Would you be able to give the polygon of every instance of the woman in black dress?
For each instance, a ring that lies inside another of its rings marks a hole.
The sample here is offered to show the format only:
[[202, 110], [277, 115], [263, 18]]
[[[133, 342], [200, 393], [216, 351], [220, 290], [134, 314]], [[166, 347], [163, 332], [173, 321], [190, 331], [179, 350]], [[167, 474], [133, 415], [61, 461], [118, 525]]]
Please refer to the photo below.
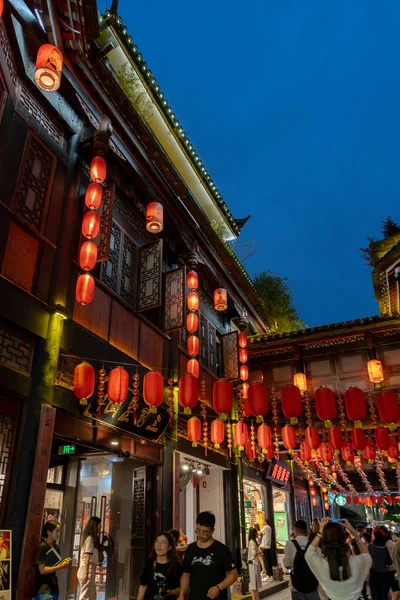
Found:
[[165, 531], [157, 536], [149, 559], [141, 575], [139, 591], [137, 600], [175, 600], [180, 591], [180, 579], [182, 572], [177, 555], [174, 539], [169, 532]]

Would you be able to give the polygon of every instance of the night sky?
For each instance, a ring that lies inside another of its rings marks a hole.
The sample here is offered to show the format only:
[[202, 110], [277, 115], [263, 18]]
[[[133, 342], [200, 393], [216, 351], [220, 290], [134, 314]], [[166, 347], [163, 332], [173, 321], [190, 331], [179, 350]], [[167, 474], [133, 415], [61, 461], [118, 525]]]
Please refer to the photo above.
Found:
[[[119, 13], [188, 136], [235, 217], [253, 216], [241, 233], [241, 239], [254, 242], [257, 252], [245, 265], [250, 274], [269, 269], [290, 278], [295, 302], [302, 319], [310, 326], [378, 314], [378, 308], [374, 298], [370, 270], [360, 256], [359, 248], [367, 246], [366, 235], [379, 237], [381, 220], [390, 215], [399, 222], [400, 56], [400, 4], [396, 1], [359, 0], [327, 2], [319, 0], [288, 1], [256, 0], [249, 2], [221, 0], [204, 0], [200, 3], [183, 0], [137, 2], [120, 0]], [[99, 6], [102, 13], [108, 4], [101, 0]]]

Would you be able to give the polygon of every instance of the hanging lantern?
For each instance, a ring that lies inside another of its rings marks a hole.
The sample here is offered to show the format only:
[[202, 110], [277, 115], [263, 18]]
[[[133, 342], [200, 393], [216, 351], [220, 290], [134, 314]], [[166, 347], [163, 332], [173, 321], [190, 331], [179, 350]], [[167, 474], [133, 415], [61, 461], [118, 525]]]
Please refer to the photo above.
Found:
[[193, 333], [197, 331], [198, 329], [198, 316], [194, 313], [192, 312], [187, 315], [186, 324], [186, 328], [188, 332]]
[[360, 503], [360, 498], [359, 500], [358, 496], [356, 496], [353, 498], [353, 502], [356, 506], [357, 505]]
[[247, 401], [248, 397], [249, 384], [246, 382], [245, 382], [242, 385], [242, 398]]
[[317, 429], [313, 426], [308, 426], [305, 430], [305, 439], [307, 443], [311, 450], [316, 450], [319, 448], [320, 444], [319, 434]]
[[393, 438], [390, 438], [390, 445], [387, 451], [388, 455], [389, 458], [393, 460], [398, 460], [399, 456], [399, 452], [398, 445], [397, 441]]
[[163, 230], [163, 208], [162, 204], [156, 202], [152, 202], [147, 205], [146, 210], [146, 228], [149, 232], [154, 234], [159, 233]]
[[79, 260], [79, 264], [81, 268], [85, 271], [89, 271], [94, 269], [97, 261], [98, 251], [97, 245], [91, 241], [87, 241], [82, 244], [80, 249]]
[[108, 379], [107, 395], [111, 403], [122, 404], [126, 399], [128, 394], [129, 382], [129, 374], [123, 367], [119, 366], [110, 371]]
[[311, 496], [317, 496], [317, 491], [315, 487], [311, 487], [309, 491], [310, 491]]
[[393, 500], [392, 496], [388, 496], [387, 495], [386, 500], [389, 505], [392, 505], [393, 504]]
[[329, 429], [328, 434], [329, 441], [332, 447], [336, 454], [338, 454], [343, 444], [342, 433], [339, 427], [334, 426]]
[[375, 438], [376, 444], [380, 451], [387, 451], [390, 446], [390, 439], [389, 434], [387, 429], [383, 427], [379, 427], [375, 429]]
[[248, 393], [249, 398], [248, 402], [252, 413], [256, 418], [257, 422], [262, 422], [264, 416], [268, 411], [268, 397], [266, 387], [261, 383], [254, 383], [249, 386]]
[[376, 384], [380, 383], [384, 380], [383, 373], [382, 365], [381, 361], [374, 359], [368, 361], [367, 366], [368, 370], [368, 374], [370, 382]]
[[375, 443], [371, 440], [367, 440], [366, 445], [364, 451], [364, 456], [367, 461], [371, 464], [375, 461], [376, 455], [376, 448]]
[[184, 408], [184, 414], [191, 414], [191, 409], [195, 407], [197, 403], [198, 397], [198, 380], [192, 374], [188, 373], [180, 377], [178, 387], [179, 385], [178, 400], [179, 404]]
[[244, 381], [248, 379], [248, 369], [247, 365], [241, 365], [240, 370], [240, 379]]
[[235, 443], [239, 448], [239, 450], [243, 450], [245, 446], [248, 439], [248, 428], [246, 424], [242, 421], [240, 421], [235, 424], [234, 429], [234, 437]]
[[190, 291], [187, 297], [187, 304], [188, 310], [193, 311], [198, 310], [199, 306], [199, 298], [197, 292], [192, 291], [191, 293]]
[[201, 439], [202, 433], [202, 427], [200, 419], [196, 417], [191, 417], [188, 421], [187, 425], [187, 429], [188, 437], [189, 441], [192, 442], [192, 447], [196, 447], [198, 443]]
[[312, 497], [312, 501], [311, 499], [312, 505], [314, 507], [316, 507], [318, 503], [318, 501], [316, 497]]
[[300, 457], [303, 462], [307, 463], [311, 460], [312, 456], [311, 450], [307, 442], [301, 442], [300, 445]]
[[86, 191], [85, 198], [85, 206], [91, 210], [97, 210], [100, 206], [102, 201], [102, 197], [103, 193], [102, 188], [98, 183], [90, 183]]
[[198, 289], [198, 275], [196, 271], [190, 271], [187, 276], [187, 283], [188, 287], [190, 290], [194, 290]]
[[252, 415], [251, 408], [249, 403], [248, 401], [244, 403], [243, 404], [243, 416], [247, 418], [250, 418]]
[[309, 478], [308, 481], [308, 483], [310, 487], [314, 487], [314, 480], [311, 478]]
[[238, 336], [238, 343], [239, 347], [244, 348], [247, 346], [247, 337], [245, 333], [244, 332], [240, 332]]
[[187, 372], [192, 375], [197, 379], [199, 378], [200, 370], [199, 361], [196, 359], [190, 359], [187, 363]]
[[82, 235], [90, 240], [95, 239], [98, 235], [100, 228], [100, 217], [98, 213], [93, 211], [89, 211], [83, 216], [82, 227]]
[[197, 356], [199, 354], [200, 346], [199, 338], [195, 335], [192, 335], [188, 337], [187, 343], [188, 351], [189, 355], [193, 356]]
[[96, 156], [91, 160], [90, 173], [91, 179], [96, 183], [101, 183], [105, 181], [106, 177], [106, 170], [107, 172], [106, 162], [104, 158], [100, 156]]
[[282, 388], [281, 393], [282, 410], [285, 417], [290, 419], [290, 423], [293, 425], [298, 422], [298, 418], [302, 413], [302, 402], [300, 389], [294, 385], [287, 385]]
[[1, 18], [3, 13], [4, 7], [4, 0], [0, 0], [0, 18]]
[[331, 475], [332, 479], [333, 478], [336, 482], [338, 478], [338, 474], [336, 472], [332, 472]]
[[323, 462], [327, 464], [331, 462], [333, 457], [333, 454], [331, 444], [326, 442], [322, 442], [319, 447], [318, 450], [318, 454], [320, 458]]
[[348, 464], [350, 464], [354, 462], [354, 451], [350, 443], [346, 441], [343, 444], [341, 451], [343, 460]]
[[246, 457], [251, 460], [253, 459], [254, 460], [256, 456], [256, 454], [252, 446], [252, 444], [251, 440], [249, 440], [246, 442], [245, 449]]
[[83, 306], [91, 303], [93, 301], [95, 285], [93, 277], [89, 274], [85, 273], [80, 275], [77, 280], [76, 289], [76, 301]]
[[262, 453], [266, 454], [266, 449], [272, 445], [272, 435], [271, 428], [266, 424], [264, 423], [258, 426], [257, 433], [258, 445], [262, 448]]
[[383, 506], [385, 502], [385, 501], [384, 497], [380, 496], [379, 498], [378, 496], [378, 501], [381, 506]]
[[325, 501], [324, 506], [325, 511], [329, 511], [330, 510], [330, 506], [328, 502], [326, 502]]
[[248, 353], [246, 348], [239, 348], [239, 361], [242, 363], [246, 363], [248, 359]]
[[315, 395], [316, 412], [319, 419], [324, 421], [325, 427], [328, 428], [332, 427], [332, 420], [336, 419], [337, 410], [334, 392], [329, 388], [325, 386], [321, 386], [316, 390]]
[[227, 415], [232, 411], [233, 401], [233, 383], [225, 379], [219, 379], [214, 383], [212, 392], [213, 396], [213, 408], [215, 412], [225, 419]]
[[328, 500], [328, 495], [327, 494], [323, 494], [323, 499], [326, 503]]
[[357, 428], [353, 428], [351, 433], [352, 445], [354, 449], [360, 453], [366, 448], [367, 441], [366, 439], [365, 432], [363, 429]]
[[347, 499], [347, 504], [352, 504], [352, 498], [349, 494], [349, 496], [347, 496], [346, 501]]
[[376, 399], [376, 403], [379, 415], [382, 422], [387, 423], [393, 423], [397, 422], [400, 418], [400, 412], [398, 404], [397, 396], [393, 391], [389, 390], [383, 390], [377, 394]]
[[370, 498], [370, 502], [372, 506], [376, 506], [377, 502], [377, 500], [375, 496], [373, 496]]
[[323, 494], [327, 494], [328, 492], [328, 490], [326, 486], [322, 486], [324, 487], [321, 487], [321, 491]]
[[145, 402], [150, 408], [150, 413], [157, 413], [157, 407], [162, 403], [164, 395], [164, 379], [162, 375], [158, 372], [154, 371], [150, 371], [144, 375], [143, 382], [143, 397]]
[[216, 448], [220, 448], [220, 446], [224, 440], [225, 430], [224, 423], [219, 419], [214, 419], [211, 424], [211, 440]]
[[35, 82], [39, 88], [50, 93], [58, 90], [60, 86], [63, 64], [63, 56], [60, 50], [51, 44], [43, 44], [38, 50], [34, 78]]
[[350, 420], [354, 422], [355, 427], [362, 427], [362, 421], [366, 418], [367, 414], [367, 409], [364, 392], [359, 388], [355, 386], [352, 386], [345, 392], [344, 397], [347, 415]]
[[227, 308], [227, 292], [224, 288], [219, 288], [214, 291], [214, 306], [215, 310], [220, 311], [225, 311]]
[[297, 445], [296, 433], [295, 428], [291, 425], [285, 425], [282, 429], [282, 437], [283, 443], [285, 447], [289, 452], [290, 454], [296, 449]]
[[294, 385], [299, 388], [299, 389], [302, 395], [306, 390], [307, 392], [307, 381], [306, 376], [303, 372], [299, 372], [294, 375], [293, 380]]
[[95, 386], [95, 370], [92, 365], [87, 362], [82, 362], [75, 367], [74, 372], [74, 379], [73, 390], [76, 397], [79, 398], [81, 405], [87, 405], [87, 398], [91, 397], [93, 394]]
[[274, 446], [272, 442], [272, 440], [270, 446], [267, 447], [263, 453], [264, 457], [269, 461], [270, 461], [273, 459], [275, 450], [274, 451]]

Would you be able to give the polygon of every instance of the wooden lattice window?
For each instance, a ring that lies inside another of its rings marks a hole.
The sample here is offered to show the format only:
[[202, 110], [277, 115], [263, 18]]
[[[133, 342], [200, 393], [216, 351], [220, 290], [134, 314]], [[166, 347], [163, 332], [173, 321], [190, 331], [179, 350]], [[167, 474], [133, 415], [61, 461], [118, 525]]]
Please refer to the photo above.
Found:
[[0, 415], [0, 509], [1, 511], [4, 500], [6, 486], [9, 475], [14, 433], [14, 422], [9, 416]]
[[109, 246], [109, 254], [108, 259], [102, 263], [100, 277], [101, 281], [124, 300], [133, 307], [135, 307], [136, 285], [136, 274], [137, 248], [131, 237], [113, 220], [111, 231]]
[[398, 281], [395, 277], [395, 272], [393, 269], [388, 275], [389, 300], [390, 304], [390, 313], [399, 312], [399, 285]]

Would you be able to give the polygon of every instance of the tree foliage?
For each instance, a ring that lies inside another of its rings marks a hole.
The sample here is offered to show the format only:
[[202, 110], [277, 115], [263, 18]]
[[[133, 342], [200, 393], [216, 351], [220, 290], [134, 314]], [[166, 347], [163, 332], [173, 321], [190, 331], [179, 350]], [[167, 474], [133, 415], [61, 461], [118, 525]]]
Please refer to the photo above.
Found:
[[129, 67], [128, 63], [126, 63], [118, 70], [117, 75], [121, 87], [132, 104], [135, 109], [146, 122], [152, 117], [153, 113], [152, 105], [148, 95], [137, 75]]
[[400, 227], [389, 215], [387, 218], [382, 221], [381, 228], [381, 233], [384, 239], [400, 233]]

